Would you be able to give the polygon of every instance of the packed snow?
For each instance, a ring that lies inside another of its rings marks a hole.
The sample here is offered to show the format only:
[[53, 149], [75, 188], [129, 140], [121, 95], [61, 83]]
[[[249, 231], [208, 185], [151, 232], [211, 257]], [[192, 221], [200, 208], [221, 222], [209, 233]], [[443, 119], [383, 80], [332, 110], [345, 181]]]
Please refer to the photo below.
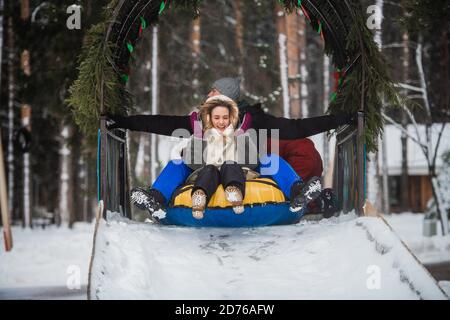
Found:
[[[160, 299], [193, 299], [202, 298], [221, 299], [262, 298], [285, 299], [416, 299], [415, 289], [426, 299], [439, 297], [432, 282], [423, 273], [410, 255], [400, 248], [398, 240], [372, 219], [344, 216], [338, 219], [301, 223], [297, 225], [247, 229], [201, 229], [160, 226], [149, 223], [142, 224], [116, 217], [109, 222], [101, 221], [92, 288], [98, 289], [91, 298]], [[0, 299], [86, 299], [89, 260], [92, 248], [93, 224], [77, 223], [72, 230], [66, 228], [26, 229], [13, 227], [14, 248], [10, 253], [0, 249]], [[389, 222], [422, 262], [429, 263], [449, 261], [450, 237], [422, 237], [422, 214], [406, 214], [387, 216]], [[450, 279], [439, 283], [444, 290], [450, 293]]]
[[423, 264], [429, 264], [441, 262], [450, 262], [450, 235], [445, 236], [441, 236], [442, 233], [439, 221], [437, 225], [437, 235], [432, 237], [423, 237], [423, 226], [424, 214], [411, 213], [407, 212], [406, 213], [386, 215], [385, 217], [390, 224]]
[[92, 299], [443, 299], [447, 298], [434, 281], [379, 218], [356, 218], [352, 214], [317, 222], [304, 222], [294, 225], [246, 229], [192, 228], [136, 223], [112, 214], [107, 222], [102, 220], [100, 224], [92, 273]]
[[19, 227], [12, 227], [13, 241], [13, 249], [9, 252], [0, 249], [0, 299], [87, 299], [87, 294], [88, 270], [92, 247], [93, 224], [85, 223], [76, 223], [72, 229], [64, 227], [58, 228], [54, 226], [43, 229], [23, 229]]

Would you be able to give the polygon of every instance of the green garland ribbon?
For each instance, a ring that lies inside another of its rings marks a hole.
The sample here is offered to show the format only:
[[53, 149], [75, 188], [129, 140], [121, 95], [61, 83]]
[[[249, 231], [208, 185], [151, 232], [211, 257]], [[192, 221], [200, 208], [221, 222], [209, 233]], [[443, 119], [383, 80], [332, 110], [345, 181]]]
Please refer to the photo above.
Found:
[[158, 14], [160, 15], [164, 10], [166, 8], [167, 0], [165, 0], [161, 2], [159, 12]]
[[135, 50], [134, 49], [133, 45], [129, 42], [127, 42], [127, 47], [130, 53], [131, 53]]

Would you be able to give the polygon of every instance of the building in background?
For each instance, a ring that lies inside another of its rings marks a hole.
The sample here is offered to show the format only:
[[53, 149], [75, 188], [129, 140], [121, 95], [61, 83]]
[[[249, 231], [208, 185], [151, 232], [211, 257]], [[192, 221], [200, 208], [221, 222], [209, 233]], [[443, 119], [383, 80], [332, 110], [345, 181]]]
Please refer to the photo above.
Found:
[[[412, 212], [425, 212], [428, 202], [432, 197], [432, 191], [430, 182], [428, 176], [428, 169], [426, 160], [419, 146], [409, 138], [407, 143], [408, 169], [408, 175], [409, 183], [408, 190], [401, 190], [400, 186], [401, 170], [401, 131], [392, 125], [387, 125], [385, 129], [387, 140], [387, 161], [390, 201], [391, 212], [400, 212], [400, 206], [401, 192], [409, 192], [409, 202], [408, 206]], [[439, 147], [436, 165], [438, 176], [443, 166], [442, 155], [450, 150], [450, 125], [447, 124], [443, 133]], [[437, 123], [432, 126], [433, 138], [437, 139], [440, 128], [442, 124]], [[418, 125], [418, 131], [422, 141], [425, 141], [425, 125]], [[412, 124], [407, 126], [408, 131], [412, 136], [417, 136], [416, 130]], [[380, 153], [379, 163], [383, 162]], [[433, 149], [437, 141], [433, 140]], [[380, 177], [383, 172], [379, 171]], [[379, 148], [381, 151], [381, 144]]]

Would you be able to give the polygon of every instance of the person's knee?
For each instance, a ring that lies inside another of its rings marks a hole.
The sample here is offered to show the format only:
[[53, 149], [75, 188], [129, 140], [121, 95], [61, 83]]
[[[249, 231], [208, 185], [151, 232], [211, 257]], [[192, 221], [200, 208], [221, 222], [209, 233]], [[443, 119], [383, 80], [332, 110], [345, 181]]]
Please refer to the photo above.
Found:
[[205, 165], [202, 170], [203, 172], [212, 173], [217, 172], [219, 171], [217, 167], [215, 165], [209, 164], [210, 165]]
[[222, 165], [222, 167], [225, 166], [229, 166], [238, 165], [236, 161], [230, 160], [225, 161]]
[[216, 168], [216, 166], [211, 164], [207, 164], [209, 165], [205, 165], [204, 168], [206, 170], [215, 170]]

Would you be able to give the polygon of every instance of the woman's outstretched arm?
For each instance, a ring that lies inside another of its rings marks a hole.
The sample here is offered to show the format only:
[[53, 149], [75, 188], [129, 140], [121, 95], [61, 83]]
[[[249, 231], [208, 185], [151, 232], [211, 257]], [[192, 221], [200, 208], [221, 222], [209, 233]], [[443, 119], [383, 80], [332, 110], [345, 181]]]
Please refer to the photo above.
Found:
[[185, 116], [161, 115], [134, 115], [132, 116], [107, 116], [115, 122], [107, 127], [110, 129], [119, 128], [128, 129], [134, 131], [140, 131], [163, 135], [170, 136], [177, 129], [187, 129], [192, 135], [192, 129], [190, 117], [189, 115]]

